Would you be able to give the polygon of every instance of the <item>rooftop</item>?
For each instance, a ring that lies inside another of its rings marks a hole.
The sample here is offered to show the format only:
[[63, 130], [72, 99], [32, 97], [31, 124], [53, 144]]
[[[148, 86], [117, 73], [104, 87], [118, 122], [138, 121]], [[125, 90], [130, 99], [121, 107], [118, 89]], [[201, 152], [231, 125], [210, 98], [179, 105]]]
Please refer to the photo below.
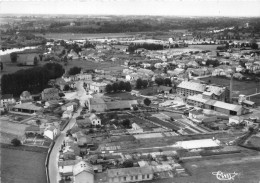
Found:
[[182, 88], [191, 90], [196, 91], [203, 92], [205, 91], [206, 85], [204, 84], [193, 82], [188, 81], [184, 81], [178, 85], [178, 88]]
[[73, 175], [75, 176], [84, 171], [88, 172], [92, 174], [94, 174], [93, 166], [90, 164], [84, 161], [81, 161], [75, 165], [73, 169]]
[[35, 105], [32, 103], [20, 103], [22, 104], [18, 104], [13, 107], [16, 108], [30, 110], [38, 111], [42, 109], [42, 107], [39, 107]]

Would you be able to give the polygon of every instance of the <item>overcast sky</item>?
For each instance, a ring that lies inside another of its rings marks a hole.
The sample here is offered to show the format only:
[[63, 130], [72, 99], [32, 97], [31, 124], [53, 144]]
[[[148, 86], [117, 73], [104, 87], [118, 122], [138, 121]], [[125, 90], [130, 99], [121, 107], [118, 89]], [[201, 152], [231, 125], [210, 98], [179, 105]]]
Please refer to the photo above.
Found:
[[0, 13], [3, 14], [7, 13], [18, 14], [85, 14], [124, 15], [161, 15], [194, 16], [248, 16], [246, 17], [255, 16], [260, 16], [260, 0], [40, 0], [0, 0]]

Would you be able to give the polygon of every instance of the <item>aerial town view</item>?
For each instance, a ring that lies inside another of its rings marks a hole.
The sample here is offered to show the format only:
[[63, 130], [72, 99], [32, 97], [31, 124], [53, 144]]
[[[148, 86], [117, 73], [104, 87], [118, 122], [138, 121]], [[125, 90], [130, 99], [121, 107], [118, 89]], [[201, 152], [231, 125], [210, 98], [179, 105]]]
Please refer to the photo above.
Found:
[[116, 0], [74, 0], [43, 1], [0, 1], [0, 8], [0, 162], [0, 182], [5, 183], [203, 183], [260, 183], [260, 177], [260, 1], [254, 0], [237, 1], [233, 0]]

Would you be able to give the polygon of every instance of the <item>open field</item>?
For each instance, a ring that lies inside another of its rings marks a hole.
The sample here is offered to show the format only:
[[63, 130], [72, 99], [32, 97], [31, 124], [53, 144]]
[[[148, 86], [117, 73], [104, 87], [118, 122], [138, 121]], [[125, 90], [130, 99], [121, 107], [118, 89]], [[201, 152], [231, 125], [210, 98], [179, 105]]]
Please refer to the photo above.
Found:
[[[45, 169], [45, 160], [47, 153], [47, 149], [41, 149], [33, 147], [23, 147], [9, 148], [1, 147], [0, 156], [1, 154], [1, 179], [3, 183], [38, 183], [45, 183], [47, 182], [46, 178]], [[31, 148], [28, 151], [27, 148]], [[35, 152], [34, 149], [38, 149]]]
[[97, 38], [108, 38], [125, 37], [133, 37], [133, 35], [126, 34], [124, 33], [105, 33], [91, 34], [85, 33], [87, 34], [79, 33], [46, 33], [45, 35], [41, 34], [35, 34], [36, 36], [40, 36], [44, 37], [48, 39], [63, 39], [68, 40], [72, 39], [73, 40], [80, 39]]
[[[250, 81], [243, 81], [233, 80], [233, 95], [234, 97], [238, 97], [239, 94], [243, 94], [248, 95], [256, 93], [256, 89], [259, 93], [260, 89], [260, 82]], [[211, 76], [213, 77], [202, 78], [201, 80], [206, 81], [211, 80], [211, 83], [214, 84], [220, 85], [224, 86], [229, 87], [230, 81], [228, 78], [215, 77]], [[250, 97], [251, 99], [259, 105], [260, 103], [260, 95], [252, 97]]]
[[13, 138], [17, 138], [22, 139], [22, 137], [24, 134], [24, 132], [25, 128], [29, 126], [29, 125], [22, 124], [10, 122], [6, 120], [2, 117], [0, 119], [0, 142], [3, 143], [10, 143], [10, 142]]
[[[17, 63], [12, 63], [10, 58], [10, 54], [2, 55], [0, 57], [0, 62], [3, 62], [4, 66], [4, 68], [2, 72], [0, 74], [7, 74], [15, 72], [22, 69], [25, 69], [30, 68], [35, 66], [17, 66], [17, 64], [22, 63], [24, 63], [26, 61], [33, 60], [36, 55], [38, 57], [39, 54], [35, 53], [26, 53], [24, 54], [18, 54], [18, 56]], [[47, 62], [38, 62], [38, 65], [42, 65], [46, 63]], [[39, 61], [39, 58], [38, 59]]]
[[191, 48], [205, 50], [215, 51], [218, 46], [223, 46], [221, 45], [190, 45], [187, 47]]
[[107, 71], [116, 71], [121, 70], [125, 67], [121, 66], [121, 63], [117, 62], [95, 62], [84, 60], [82, 60], [78, 59], [80, 60], [75, 60], [69, 61], [67, 66], [65, 66], [63, 67], [67, 70], [71, 68], [77, 66], [75, 67], [80, 67], [84, 69], [101, 69]]

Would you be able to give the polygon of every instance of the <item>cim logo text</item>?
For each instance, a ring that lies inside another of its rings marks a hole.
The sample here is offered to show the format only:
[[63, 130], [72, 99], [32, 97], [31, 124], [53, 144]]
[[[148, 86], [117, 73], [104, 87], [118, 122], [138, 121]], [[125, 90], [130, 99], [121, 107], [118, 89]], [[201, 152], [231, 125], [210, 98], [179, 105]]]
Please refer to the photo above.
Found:
[[221, 171], [216, 171], [218, 172], [212, 172], [213, 176], [214, 174], [218, 180], [234, 180], [235, 176], [236, 176], [239, 174], [234, 172], [235, 173], [225, 173]]

